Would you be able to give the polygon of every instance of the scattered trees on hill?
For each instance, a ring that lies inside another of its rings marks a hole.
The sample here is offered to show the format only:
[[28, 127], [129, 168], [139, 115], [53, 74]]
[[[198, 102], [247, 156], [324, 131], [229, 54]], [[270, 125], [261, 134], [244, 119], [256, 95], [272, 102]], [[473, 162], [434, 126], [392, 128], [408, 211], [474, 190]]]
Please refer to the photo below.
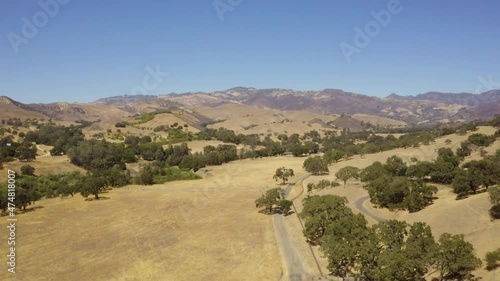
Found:
[[326, 161], [321, 157], [317, 156], [313, 157], [310, 157], [305, 160], [303, 164], [303, 168], [308, 172], [314, 174], [312, 175], [317, 175], [328, 174], [329, 172], [328, 165]]
[[277, 181], [281, 179], [282, 181], [282, 185], [285, 185], [289, 178], [294, 176], [294, 172], [293, 169], [288, 169], [285, 167], [281, 167], [277, 169], [276, 169], [273, 179], [275, 179]]
[[449, 280], [454, 279], [463, 280], [471, 275], [470, 272], [481, 266], [481, 261], [475, 256], [472, 244], [465, 241], [463, 235], [453, 235], [445, 233], [441, 236], [438, 242], [435, 241], [430, 227], [424, 223], [418, 222], [411, 225], [401, 221], [391, 220], [382, 222], [370, 227], [362, 214], [355, 215], [346, 205], [348, 201], [344, 198], [332, 195], [312, 196], [303, 199], [304, 207], [300, 215], [305, 221], [305, 227], [304, 234], [308, 242], [314, 245], [319, 245], [328, 260], [327, 267], [332, 275], [344, 278], [348, 276], [364, 280], [422, 280], [437, 270], [442, 280]]

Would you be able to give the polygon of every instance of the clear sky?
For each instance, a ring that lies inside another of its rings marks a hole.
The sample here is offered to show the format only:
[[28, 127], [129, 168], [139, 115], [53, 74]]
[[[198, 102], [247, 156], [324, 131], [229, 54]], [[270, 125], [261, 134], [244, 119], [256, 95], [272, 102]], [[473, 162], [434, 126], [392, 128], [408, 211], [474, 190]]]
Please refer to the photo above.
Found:
[[[0, 7], [0, 93], [26, 103], [63, 101], [89, 102], [102, 97], [136, 93], [161, 94], [176, 92], [224, 90], [236, 86], [314, 90], [333, 88], [381, 97], [391, 94], [413, 95], [430, 91], [457, 92], [473, 92], [480, 87], [482, 91], [500, 84], [500, 1], [432, 0], [400, 0], [400, 6], [390, 6], [393, 0], [368, 0], [364, 1], [342, 0], [216, 0], [140, 0], [58, 0], [69, 3], [53, 5], [55, 0], [28, 1], [1, 0]], [[370, 43], [355, 40], [355, 27], [364, 30], [368, 25]], [[340, 46], [343, 42], [358, 50], [347, 59]], [[375, 24], [371, 11], [391, 14]], [[161, 73], [155, 79], [147, 74], [158, 67]], [[495, 83], [482, 86], [489, 76]], [[40, 3], [53, 3], [45, 11]]]

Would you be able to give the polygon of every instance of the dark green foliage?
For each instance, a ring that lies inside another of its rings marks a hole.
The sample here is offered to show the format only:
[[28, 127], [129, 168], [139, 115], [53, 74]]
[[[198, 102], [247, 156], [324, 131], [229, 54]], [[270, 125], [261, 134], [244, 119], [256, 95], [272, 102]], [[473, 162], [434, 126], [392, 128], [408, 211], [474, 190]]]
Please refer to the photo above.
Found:
[[57, 182], [57, 192], [59, 196], [64, 197], [70, 196], [72, 197], [82, 189], [82, 187], [85, 177], [84, 175], [77, 171], [78, 172], [73, 172], [65, 173], [61, 174]]
[[435, 164], [428, 161], [419, 161], [413, 165], [409, 166], [407, 170], [406, 175], [409, 177], [415, 178], [423, 180], [424, 179], [430, 178], [430, 176], [435, 170], [436, 166]]
[[314, 156], [316, 157], [310, 157], [305, 160], [303, 164], [303, 168], [308, 172], [312, 173], [313, 175], [317, 175], [328, 174], [329, 172], [328, 166], [326, 161], [322, 158], [318, 156]]
[[272, 188], [268, 190], [267, 190], [265, 194], [264, 194], [255, 201], [256, 207], [257, 208], [265, 208], [266, 213], [271, 214], [273, 213], [273, 207], [283, 200], [285, 199], [285, 191], [281, 188]]
[[119, 122], [115, 124], [115, 127], [120, 128], [126, 128], [128, 124], [127, 122]]
[[362, 170], [360, 173], [360, 180], [363, 182], [369, 182], [374, 180], [386, 174], [386, 171], [383, 164], [381, 162], [377, 161], [376, 161]]
[[331, 149], [327, 151], [326, 151], [323, 157], [328, 164], [331, 164], [336, 163], [344, 157], [344, 153], [341, 151], [339, 150]]
[[465, 163], [462, 169], [458, 169], [455, 177], [452, 183], [453, 190], [460, 197], [466, 196], [472, 194], [476, 194], [479, 188], [482, 187], [488, 189], [488, 187], [500, 184], [500, 157], [492, 156], [481, 160], [475, 160]]
[[359, 179], [360, 175], [360, 169], [356, 167], [351, 166], [347, 166], [342, 168], [335, 174], [336, 177], [344, 182], [344, 187], [349, 179]]
[[0, 139], [0, 162], [2, 162], [13, 161], [15, 156], [16, 156], [16, 151], [21, 144], [13, 141], [13, 139], [10, 135]]
[[317, 184], [312, 183], [308, 183], [307, 187], [307, 191], [310, 192], [313, 190], [321, 190], [325, 189], [329, 187], [336, 187], [341, 185], [339, 183], [335, 181], [331, 181], [323, 179]]
[[443, 162], [450, 163], [454, 167], [458, 167], [460, 163], [460, 157], [456, 156], [450, 148], [439, 148], [438, 151], [438, 156], [436, 162], [437, 163]]
[[123, 156], [125, 148], [123, 144], [115, 144], [104, 141], [96, 140], [86, 140], [78, 143], [76, 147], [72, 147], [67, 151], [68, 156], [73, 164], [80, 166], [88, 170], [107, 170], [118, 164], [122, 167], [125, 167]]
[[366, 219], [360, 214], [355, 215], [350, 212], [337, 218], [333, 218], [328, 225], [324, 235], [320, 241], [320, 248], [324, 253], [328, 259], [328, 263], [327, 267], [332, 275], [346, 277], [348, 274], [352, 276], [357, 276], [356, 272], [361, 268], [370, 267], [376, 264], [373, 258], [377, 251], [375, 244], [376, 238], [367, 225]]
[[456, 155], [462, 159], [462, 160], [466, 157], [471, 155], [472, 150], [468, 141], [463, 141], [465, 142], [461, 142], [460, 146], [461, 147], [456, 150]]
[[81, 187], [80, 192], [83, 197], [88, 197], [89, 195], [93, 195], [96, 200], [100, 200], [99, 194], [106, 190], [107, 186], [106, 179], [104, 176], [92, 174], [89, 174], [88, 176], [84, 178], [83, 183]]
[[394, 220], [384, 221], [370, 227], [362, 214], [354, 215], [350, 209], [345, 207], [346, 199], [335, 196], [328, 195], [308, 197], [304, 201], [304, 209], [300, 215], [305, 221], [305, 236], [311, 244], [318, 244], [328, 260], [327, 267], [332, 275], [344, 278], [348, 276], [365, 280], [399, 280], [403, 281], [424, 280], [432, 272], [436, 270], [441, 274], [441, 280], [461, 280], [480, 266], [481, 262], [475, 255], [471, 244], [463, 240], [463, 236], [444, 233], [436, 244], [430, 227], [421, 221], [410, 225], [404, 222]]
[[206, 166], [206, 162], [203, 154], [201, 153], [196, 153], [185, 156], [179, 164], [179, 168], [183, 169], [192, 170], [195, 172], [202, 168]]
[[35, 168], [29, 165], [25, 165], [21, 167], [21, 173], [22, 175], [33, 176], [35, 172]]
[[277, 181], [281, 179], [282, 181], [282, 185], [285, 185], [289, 178], [294, 176], [294, 172], [293, 169], [288, 169], [284, 167], [279, 167], [281, 168], [276, 169], [273, 179], [274, 179]]
[[497, 186], [492, 186], [488, 188], [489, 198], [490, 202], [494, 205], [500, 205], [500, 185], [495, 185]]
[[[19, 174], [16, 178], [16, 192], [15, 196], [14, 203], [17, 209], [22, 210], [26, 210], [26, 206], [34, 204], [36, 200], [37, 201], [42, 198], [42, 194], [41, 189], [37, 182], [37, 178], [32, 176], [19, 176]], [[7, 210], [8, 204], [11, 201], [8, 201], [9, 194], [8, 193], [8, 183], [4, 183], [0, 185], [0, 209], [4, 212]]]
[[468, 137], [468, 142], [477, 146], [483, 147], [487, 147], [488, 146], [494, 142], [496, 138], [495, 136], [488, 136], [483, 134], [475, 133], [477, 134], [473, 134]]
[[160, 161], [164, 160], [165, 156], [164, 150], [161, 144], [152, 142], [150, 142], [139, 145], [140, 153], [141, 157], [145, 160], [148, 161], [152, 161], [157, 160], [155, 161]]
[[36, 145], [29, 142], [25, 141], [16, 149], [16, 156], [19, 160], [20, 161], [25, 161], [30, 162], [36, 159], [36, 154], [37, 150]]
[[336, 220], [340, 219], [342, 217], [352, 214], [352, 211], [346, 206], [347, 202], [347, 198], [333, 195], [329, 195], [321, 196], [315, 195], [306, 197], [303, 201], [304, 208], [300, 214], [300, 217], [305, 220], [305, 227], [304, 234], [308, 241], [313, 244], [318, 244], [325, 233], [329, 225]]
[[[431, 185], [426, 184], [424, 180], [433, 169], [433, 163], [427, 162], [417, 162], [417, 164], [407, 167], [400, 157], [393, 156], [387, 159], [386, 164], [382, 165], [380, 162], [376, 162], [361, 171], [361, 180], [368, 183], [368, 192], [370, 196], [371, 202], [379, 206], [391, 209], [406, 209], [412, 212], [417, 212], [432, 203], [433, 199], [433, 195], [437, 192], [437, 188]], [[404, 175], [411, 176], [412, 178], [405, 177]]]
[[448, 233], [443, 233], [439, 239], [439, 243], [440, 243], [437, 254], [437, 267], [440, 274], [441, 280], [446, 279], [454, 279], [463, 280], [470, 276], [470, 272], [480, 267], [482, 264], [481, 260], [475, 256], [473, 246], [472, 244], [464, 240], [464, 235], [452, 235]]
[[407, 166], [405, 162], [399, 157], [395, 155], [392, 156], [388, 158], [387, 158], [386, 162], [384, 166], [385, 170], [392, 176], [403, 176], [406, 174]]
[[35, 142], [38, 144], [52, 145], [53, 149], [49, 152], [53, 155], [57, 155], [66, 154], [70, 147], [75, 147], [77, 143], [84, 140], [84, 136], [81, 130], [81, 128], [88, 124], [83, 124], [80, 126], [72, 126], [68, 127], [60, 126], [56, 126], [50, 124], [39, 126], [38, 130], [29, 132], [25, 135], [25, 140], [31, 142]]
[[136, 178], [136, 183], [143, 185], [153, 185], [154, 183], [154, 177], [155, 173], [154, 169], [151, 165], [147, 164], [148, 165], [144, 165], [140, 170], [139, 174]]
[[432, 182], [444, 184], [451, 184], [458, 170], [456, 166], [452, 163], [444, 161], [440, 160], [442, 161], [436, 161], [433, 166], [433, 168], [430, 174], [431, 179], [430, 179]]
[[161, 168], [158, 173], [155, 173], [154, 180], [154, 184], [162, 184], [166, 182], [172, 181], [183, 180], [192, 180], [201, 179], [201, 177], [193, 173], [186, 169], [183, 169], [175, 167], [170, 167], [168, 168]]
[[490, 252], [486, 253], [485, 259], [486, 263], [486, 269], [490, 271], [500, 267], [500, 248], [497, 249], [497, 250]]
[[494, 219], [500, 219], [500, 205], [493, 205], [489, 210], [489, 212], [490, 216]]
[[292, 207], [293, 203], [292, 201], [284, 199], [281, 199], [283, 200], [278, 201], [277, 206], [281, 208], [282, 213], [285, 217], [289, 213]]

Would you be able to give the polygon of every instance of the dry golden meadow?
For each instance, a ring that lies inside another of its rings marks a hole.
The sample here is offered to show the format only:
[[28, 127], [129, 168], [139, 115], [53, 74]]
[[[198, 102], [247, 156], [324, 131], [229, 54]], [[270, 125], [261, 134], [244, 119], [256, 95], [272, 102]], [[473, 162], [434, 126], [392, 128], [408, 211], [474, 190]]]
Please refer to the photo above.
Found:
[[[277, 185], [272, 178], [275, 169], [282, 166], [294, 169], [298, 177], [306, 172], [301, 167], [305, 158], [285, 157], [273, 157], [253, 160], [248, 159], [203, 169], [198, 172], [204, 179], [189, 181], [180, 181], [146, 187], [133, 185], [115, 189], [103, 194], [104, 200], [87, 201], [78, 194], [71, 198], [38, 200], [27, 213], [18, 214], [17, 245], [18, 262], [16, 280], [157, 280], [161, 281], [226, 280], [280, 280], [287, 274], [285, 263], [277, 243], [272, 217], [258, 213], [254, 201], [265, 189]], [[490, 206], [486, 192], [457, 202], [450, 190], [443, 190], [438, 193], [434, 204], [417, 213], [397, 212], [374, 208], [369, 201], [364, 202], [365, 208], [380, 217], [387, 219], [395, 218], [409, 222], [422, 221], [430, 224], [436, 237], [445, 232], [465, 234], [465, 239], [473, 244], [479, 257], [484, 258], [485, 253], [499, 247], [500, 221], [490, 221], [487, 211]], [[420, 160], [433, 160], [439, 147], [455, 147], [468, 136], [453, 135], [437, 139], [435, 143], [417, 148], [399, 149], [353, 158], [330, 166], [330, 175], [310, 177], [296, 185], [290, 195], [300, 212], [301, 201], [307, 194], [302, 187], [322, 179], [334, 179], [334, 173], [343, 166], [350, 165], [362, 168], [396, 154], [408, 162], [414, 157]], [[299, 221], [295, 215], [285, 217], [289, 235], [304, 263], [305, 272], [317, 276], [319, 270], [303, 237]], [[347, 197], [354, 212], [359, 212], [355, 205], [356, 200], [367, 195], [360, 182], [350, 181], [346, 187], [341, 186], [321, 191], [313, 194], [335, 194]], [[63, 157], [55, 159], [49, 158], [31, 162], [39, 175], [77, 169]], [[473, 273], [485, 280], [498, 280], [498, 273], [481, 269]], [[322, 272], [326, 272], [326, 260], [315, 247]], [[24, 163], [15, 162], [6, 164], [6, 168], [18, 170]], [[490, 134], [495, 131], [489, 127], [480, 127], [478, 132]], [[491, 153], [500, 147], [498, 140], [486, 150]], [[196, 141], [193, 145], [194, 150], [200, 150], [204, 144]], [[0, 280], [7, 280], [7, 271], [1, 271]], [[0, 235], [6, 237], [8, 229], [2, 228]], [[474, 152], [470, 159], [479, 158], [479, 152]], [[1, 255], [6, 255], [6, 249], [2, 247]], [[41, 147], [40, 155], [48, 147]], [[219, 142], [206, 142], [215, 146]], [[444, 144], [449, 137], [451, 144]], [[370, 223], [376, 222], [367, 216]]]

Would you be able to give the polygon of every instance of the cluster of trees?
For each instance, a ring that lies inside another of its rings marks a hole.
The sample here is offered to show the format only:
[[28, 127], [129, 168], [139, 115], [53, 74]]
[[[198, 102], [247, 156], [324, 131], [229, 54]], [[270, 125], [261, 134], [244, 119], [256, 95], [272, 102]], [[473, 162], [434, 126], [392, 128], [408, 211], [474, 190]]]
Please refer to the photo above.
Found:
[[[500, 178], [500, 149], [493, 155], [485, 157], [480, 160], [474, 160], [461, 164], [461, 157], [457, 155], [449, 148], [439, 148], [437, 158], [434, 162], [424, 161], [419, 161], [409, 166], [400, 158], [396, 156], [389, 157], [385, 164], [375, 162], [361, 171], [360, 176], [361, 181], [366, 182], [372, 203], [382, 207], [407, 209], [411, 212], [416, 212], [433, 202], [433, 194], [437, 193], [437, 188], [427, 183], [450, 184], [458, 199], [477, 193], [481, 189], [490, 190], [490, 194], [496, 194]], [[499, 204], [499, 199], [492, 199], [493, 206], [490, 212], [493, 218], [498, 218], [500, 209]], [[499, 198], [494, 195], [490, 198]]]
[[480, 188], [488, 189], [490, 187], [500, 184], [500, 149], [494, 156], [490, 156], [479, 160], [473, 160], [463, 164], [462, 167], [455, 170], [454, 177], [451, 184], [454, 192], [460, 197], [458, 198], [467, 196], [471, 194], [476, 194]]
[[191, 180], [200, 179], [201, 177], [185, 169], [174, 167], [162, 167], [159, 162], [156, 162], [152, 164], [147, 164], [141, 167], [139, 174], [132, 181], [137, 184], [146, 185], [160, 184], [171, 181], [180, 180]]
[[24, 140], [19, 142], [15, 142], [11, 136], [7, 136], [0, 139], [0, 164], [4, 162], [12, 161], [16, 158], [21, 161], [25, 161], [29, 162], [36, 159], [36, 154], [37, 150], [36, 145], [28, 141]]
[[47, 124], [39, 125], [37, 130], [28, 132], [25, 137], [25, 141], [29, 142], [33, 142], [39, 144], [43, 144], [53, 146], [53, 149], [50, 151], [51, 155], [59, 155], [66, 154], [70, 148], [76, 146], [80, 142], [84, 140], [84, 135], [81, 130], [81, 128], [88, 125], [86, 122], [85, 124], [78, 126], [74, 126], [72, 125], [68, 127], [62, 126], [56, 126], [51, 124]]
[[303, 164], [303, 168], [308, 172], [313, 174], [314, 175], [321, 175], [328, 174], [329, 170], [327, 161], [323, 158], [319, 156], [314, 156], [316, 157], [310, 157], [305, 160]]
[[206, 166], [211, 165], [218, 165], [239, 159], [236, 146], [223, 144], [216, 147], [209, 145], [210, 146], [205, 146], [202, 153], [197, 152], [192, 154], [185, 155], [179, 163], [179, 167], [187, 169], [196, 171]]
[[308, 183], [307, 186], [307, 191], [310, 192], [314, 190], [322, 190], [331, 187], [336, 187], [341, 185], [339, 183], [335, 181], [331, 181], [324, 179], [322, 180], [321, 180], [316, 184], [312, 183]]
[[[31, 205], [42, 198], [66, 197], [75, 195], [79, 193], [85, 197], [92, 195], [99, 200], [99, 194], [110, 188], [123, 186], [130, 183], [130, 177], [129, 173], [123, 171], [117, 166], [105, 172], [101, 172], [95, 171], [84, 174], [77, 171], [64, 173], [56, 175], [51, 175], [35, 176], [35, 169], [28, 165], [21, 167], [21, 173], [16, 176], [16, 188], [15, 205], [20, 210], [25, 210], [27, 206]], [[7, 198], [7, 183], [0, 185], [0, 208], [4, 213], [7, 208], [8, 203]]]
[[[39, 191], [36, 179], [32, 177], [26, 176], [19, 176], [19, 174], [16, 178], [16, 192], [14, 202], [15, 206], [20, 210], [25, 210], [28, 205], [34, 204], [34, 202], [42, 198], [42, 195]], [[6, 211], [9, 203], [8, 198], [8, 185], [5, 183], [0, 185], [0, 209], [4, 212]]]
[[422, 179], [426, 176], [419, 175], [415, 176], [414, 169], [409, 168], [401, 158], [396, 156], [387, 158], [385, 165], [378, 161], [367, 167], [361, 171], [359, 176], [362, 181], [367, 183], [368, 191], [371, 202], [379, 206], [394, 209], [406, 209], [412, 212], [417, 212], [433, 202], [433, 196], [437, 191], [436, 187], [428, 184]]
[[332, 195], [319, 196], [315, 195], [304, 199], [304, 207], [299, 216], [305, 220], [304, 234], [309, 244], [318, 245], [328, 259], [328, 269], [332, 275], [344, 278], [353, 276], [359, 280], [423, 280], [436, 271], [439, 275], [441, 280], [462, 280], [471, 276], [471, 272], [481, 266], [482, 261], [474, 255], [473, 245], [464, 240], [464, 236], [443, 233], [436, 242], [429, 225], [419, 222], [411, 225], [401, 221], [393, 220], [381, 222], [370, 227], [362, 214], [355, 215], [346, 205], [348, 199]]

